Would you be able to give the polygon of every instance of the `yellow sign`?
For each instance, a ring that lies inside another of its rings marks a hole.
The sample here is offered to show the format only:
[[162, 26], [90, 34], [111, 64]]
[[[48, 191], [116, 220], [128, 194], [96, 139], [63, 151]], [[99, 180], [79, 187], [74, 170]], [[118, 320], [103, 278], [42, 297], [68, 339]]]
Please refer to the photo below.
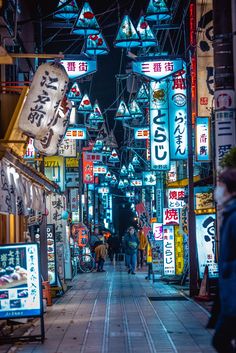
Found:
[[184, 236], [179, 233], [179, 226], [175, 226], [174, 228], [175, 240], [175, 259], [176, 275], [182, 275], [184, 267], [184, 256], [183, 237]]
[[147, 261], [146, 259], [147, 263], [152, 263], [152, 252], [150, 244], [148, 242], [147, 251]]
[[66, 158], [66, 162], [65, 164], [66, 168], [78, 168], [79, 166], [79, 162], [78, 158]]
[[52, 181], [53, 181], [59, 185], [61, 189], [61, 191], [64, 191], [64, 157], [58, 156], [52, 156], [48, 157], [45, 157], [44, 160], [44, 173], [47, 177], [49, 179]]

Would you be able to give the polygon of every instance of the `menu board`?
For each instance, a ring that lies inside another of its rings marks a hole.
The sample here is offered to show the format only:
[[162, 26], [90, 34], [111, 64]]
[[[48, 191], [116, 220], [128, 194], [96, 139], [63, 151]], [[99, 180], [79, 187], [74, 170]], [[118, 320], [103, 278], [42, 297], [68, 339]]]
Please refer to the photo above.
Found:
[[48, 279], [50, 283], [50, 285], [57, 285], [56, 272], [56, 257], [55, 238], [55, 225], [53, 224], [47, 224], [46, 232], [47, 236], [47, 243], [48, 263]]
[[2, 245], [0, 247], [0, 319], [42, 316], [42, 295], [40, 277], [41, 279], [39, 264], [38, 244], [34, 243], [29, 243], [25, 244], [21, 243], [22, 244]]

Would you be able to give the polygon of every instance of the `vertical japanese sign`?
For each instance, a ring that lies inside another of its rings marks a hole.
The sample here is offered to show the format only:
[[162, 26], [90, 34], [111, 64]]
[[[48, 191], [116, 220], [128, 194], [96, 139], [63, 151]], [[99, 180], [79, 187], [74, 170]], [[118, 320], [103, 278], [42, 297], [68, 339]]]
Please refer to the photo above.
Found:
[[144, 205], [144, 203], [140, 203], [136, 205], [136, 210], [138, 214], [139, 220], [140, 225], [143, 230], [146, 237], [149, 237], [152, 233], [152, 229], [150, 223], [150, 219], [147, 211]]
[[196, 117], [196, 126], [195, 130], [196, 132], [195, 136], [196, 156], [196, 161], [201, 162], [209, 162], [211, 158], [210, 153], [210, 121], [209, 117]]
[[182, 275], [184, 267], [184, 252], [183, 235], [178, 231], [180, 230], [179, 226], [175, 226], [174, 228], [175, 242], [175, 265], [176, 269], [175, 274], [178, 275]]
[[192, 51], [191, 60], [191, 98], [192, 118], [192, 123], [194, 123], [196, 115], [197, 105], [197, 68], [196, 49], [195, 51], [196, 45], [196, 2], [192, 1], [189, 7], [189, 38], [190, 44], [192, 48], [191, 53]]
[[94, 184], [95, 180], [94, 178], [93, 165], [93, 161], [88, 161], [86, 158], [86, 152], [84, 152], [82, 153], [83, 161], [83, 183], [88, 184]]
[[71, 212], [77, 212], [78, 210], [79, 204], [78, 200], [79, 202], [78, 193], [78, 189], [70, 189], [70, 198]]
[[163, 210], [163, 192], [162, 188], [157, 188], [155, 189], [156, 191], [156, 215], [157, 221], [161, 223], [163, 218], [163, 213], [162, 208]]
[[0, 266], [1, 270], [0, 285], [0, 319], [41, 316], [42, 314], [42, 293], [40, 284], [41, 280], [40, 274], [39, 263], [38, 244], [31, 243], [27, 244], [22, 244], [6, 245], [0, 246]]
[[176, 73], [172, 77], [172, 85], [169, 89], [168, 98], [169, 96], [169, 133], [171, 137], [170, 140], [170, 154], [172, 160], [176, 160], [187, 159], [188, 152], [187, 141], [187, 110], [186, 71], [186, 63], [183, 64], [183, 69]]
[[199, 277], [202, 279], [204, 275], [205, 266], [208, 265], [209, 275], [210, 278], [218, 276], [218, 267], [215, 261], [215, 214], [205, 214], [201, 215], [196, 215], [196, 231], [197, 251], [198, 257]]
[[57, 285], [57, 279], [56, 272], [57, 274], [56, 267], [56, 253], [55, 234], [55, 225], [53, 224], [47, 224], [46, 230], [47, 240], [48, 263], [48, 279], [50, 283], [50, 285]]
[[168, 94], [167, 96], [168, 89], [166, 81], [159, 82], [151, 81], [150, 84], [150, 139], [151, 161], [151, 169], [156, 170], [165, 171], [169, 169], [170, 162], [169, 139], [168, 109]]
[[163, 227], [162, 223], [152, 223], [153, 231], [154, 236], [155, 240], [163, 240]]
[[197, 55], [197, 95], [198, 99], [197, 110], [199, 116], [206, 116], [211, 109], [214, 92], [213, 62], [213, 48], [212, 44], [213, 40], [213, 9], [212, 0], [197, 0], [197, 7], [196, 11], [197, 23], [197, 43], [196, 47]]
[[163, 226], [163, 235], [164, 259], [164, 275], [175, 275], [175, 253], [174, 234], [174, 227], [172, 226]]

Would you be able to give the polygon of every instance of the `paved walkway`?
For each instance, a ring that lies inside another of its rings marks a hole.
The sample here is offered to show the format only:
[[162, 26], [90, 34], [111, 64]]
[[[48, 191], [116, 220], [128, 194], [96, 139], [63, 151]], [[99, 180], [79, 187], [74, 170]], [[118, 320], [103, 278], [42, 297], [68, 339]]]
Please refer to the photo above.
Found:
[[[101, 273], [80, 274], [72, 281], [72, 288], [51, 307], [47, 311], [45, 318], [46, 339], [44, 343], [22, 343], [14, 345], [10, 350], [4, 350], [4, 346], [0, 346], [0, 352], [35, 353], [161, 353], [212, 353], [216, 351], [211, 347], [212, 331], [204, 329], [208, 318], [207, 312], [192, 301], [185, 298], [173, 287], [164, 283], [147, 281], [144, 272], [129, 276], [121, 263], [115, 267], [106, 265], [107, 272]], [[37, 324], [30, 334], [37, 334], [39, 326]]]

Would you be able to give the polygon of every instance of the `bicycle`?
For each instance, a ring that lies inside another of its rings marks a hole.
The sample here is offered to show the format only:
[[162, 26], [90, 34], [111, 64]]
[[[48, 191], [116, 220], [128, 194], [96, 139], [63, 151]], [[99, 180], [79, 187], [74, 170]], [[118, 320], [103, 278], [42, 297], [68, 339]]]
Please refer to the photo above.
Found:
[[80, 253], [78, 256], [77, 268], [78, 272], [87, 273], [91, 272], [94, 270], [95, 266], [95, 261], [93, 257], [89, 248], [87, 247], [80, 249]]

